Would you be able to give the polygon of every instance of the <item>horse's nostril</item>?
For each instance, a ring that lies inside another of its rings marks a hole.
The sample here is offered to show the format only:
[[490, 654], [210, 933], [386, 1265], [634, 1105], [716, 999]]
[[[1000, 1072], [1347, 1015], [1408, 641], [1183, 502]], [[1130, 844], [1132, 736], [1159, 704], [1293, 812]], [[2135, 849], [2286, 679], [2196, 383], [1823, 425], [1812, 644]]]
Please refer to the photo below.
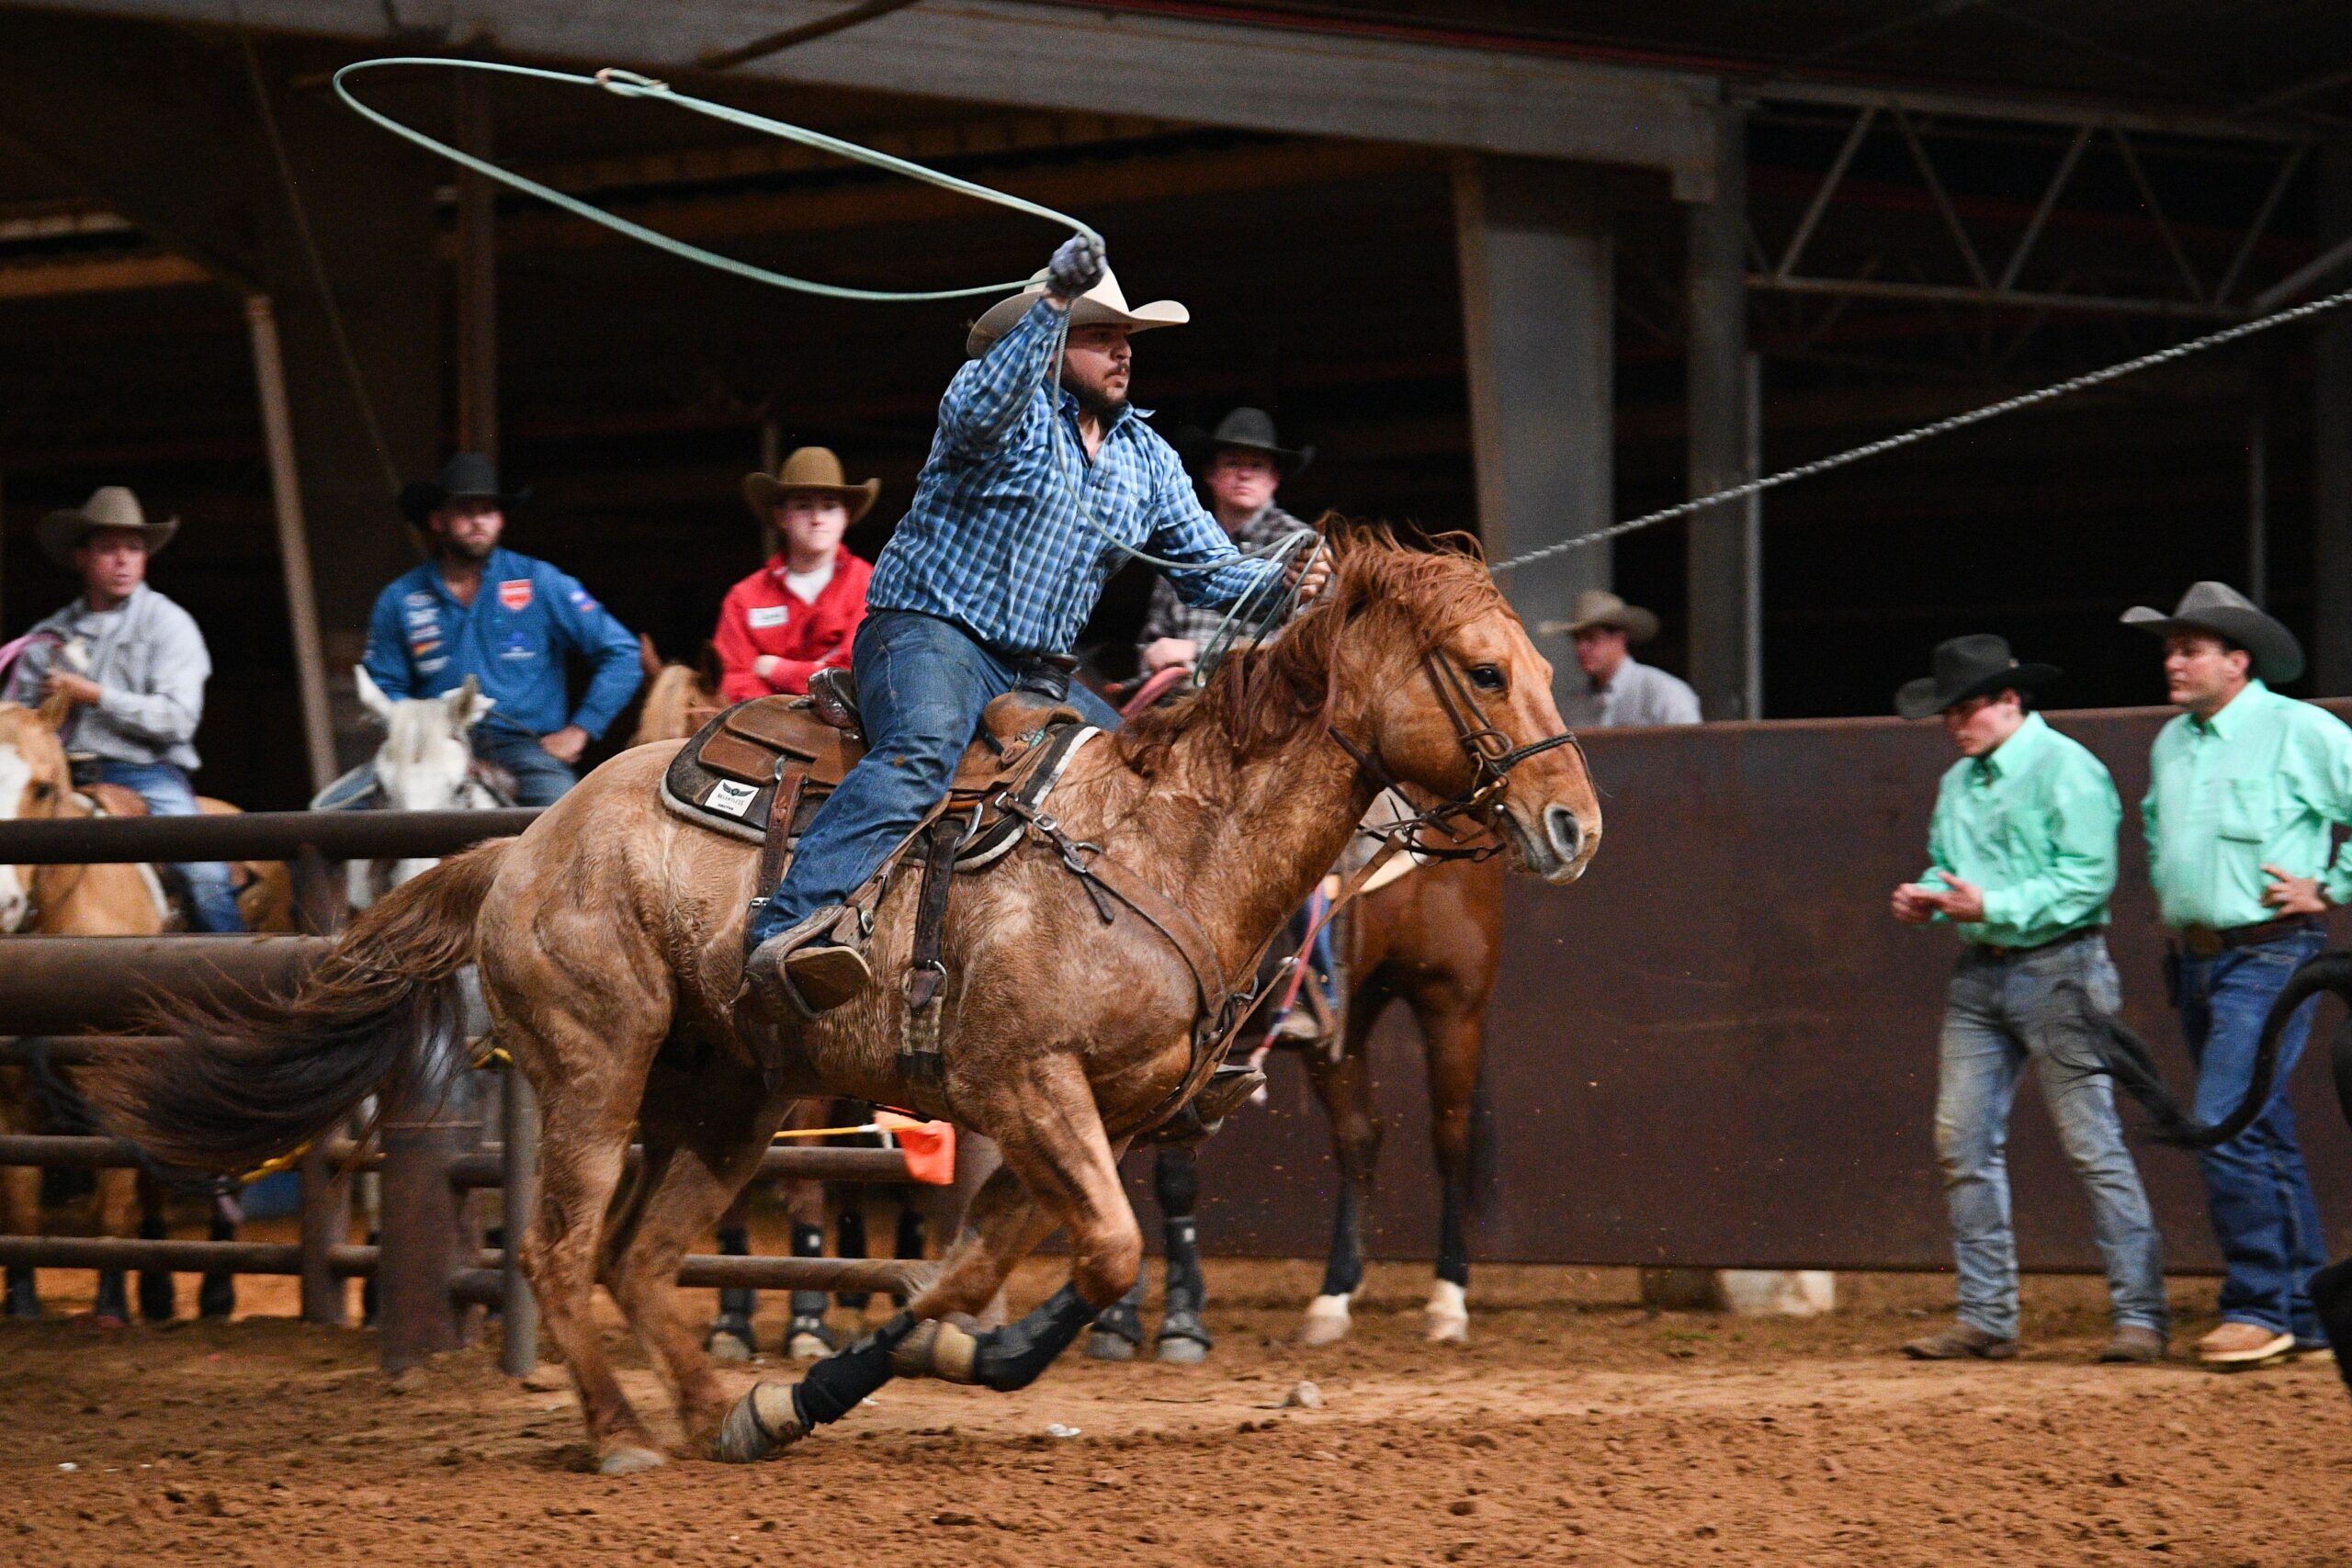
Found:
[[1546, 833], [1551, 844], [1563, 860], [1574, 862], [1582, 848], [1583, 829], [1574, 813], [1563, 807], [1555, 806], [1545, 809], [1544, 819]]

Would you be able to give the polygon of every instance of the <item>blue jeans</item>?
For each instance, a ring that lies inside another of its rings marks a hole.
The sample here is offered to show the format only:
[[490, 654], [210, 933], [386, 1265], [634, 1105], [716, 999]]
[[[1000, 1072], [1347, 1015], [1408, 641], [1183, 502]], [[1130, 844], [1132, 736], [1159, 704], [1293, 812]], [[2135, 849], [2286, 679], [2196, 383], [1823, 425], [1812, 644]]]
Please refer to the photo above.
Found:
[[[168, 762], [139, 763], [101, 759], [96, 765], [96, 779], [130, 789], [144, 800], [154, 816], [183, 817], [200, 814], [187, 773]], [[198, 931], [231, 934], [245, 931], [228, 865], [220, 863], [182, 863], [174, 867], [187, 883], [192, 905], [190, 916]]]
[[2110, 1080], [2080, 1044], [2056, 1055], [2052, 1048], [2067, 1037], [2051, 1026], [2071, 1004], [2057, 994], [2059, 981], [2073, 979], [2105, 1010], [2120, 1006], [2120, 984], [2103, 937], [2096, 937], [2001, 963], [1972, 948], [1961, 957], [1950, 987], [1941, 1040], [1935, 1137], [1954, 1233], [1960, 1321], [2007, 1340], [2018, 1337], [2019, 1315], [2018, 1273], [2006, 1156], [2009, 1117], [2018, 1082], [2030, 1061], [2037, 1066], [2042, 1095], [2067, 1156], [2090, 1192], [2098, 1244], [2107, 1269], [2113, 1323], [2165, 1332], [2168, 1319], [2159, 1234], [2114, 1106]]
[[545, 807], [552, 805], [578, 782], [573, 770], [543, 750], [537, 736], [486, 721], [472, 731], [472, 749], [478, 757], [504, 767], [515, 779], [516, 806]]
[[[2265, 1112], [2235, 1139], [2199, 1156], [2211, 1223], [2227, 1268], [2218, 1304], [2223, 1320], [2249, 1323], [2312, 1343], [2323, 1337], [2307, 1288], [2310, 1276], [2326, 1263], [2321, 1222], [2283, 1090], [2307, 1043], [2313, 1008], [2300, 1009], [2280, 1039], [2273, 1095]], [[2250, 1084], [2256, 1043], [2272, 1000], [2296, 968], [2324, 946], [2324, 933], [2309, 931], [2207, 958], [2180, 957], [2178, 1004], [2183, 1034], [2199, 1068], [2194, 1113], [2207, 1122], [2220, 1121], [2238, 1104]]]
[[[746, 931], [746, 945], [756, 945], [828, 906], [841, 904], [868, 879], [891, 852], [946, 795], [957, 763], [976, 735], [980, 713], [991, 699], [1021, 685], [1031, 669], [988, 649], [948, 621], [910, 612], [877, 610], [865, 616], [853, 646], [853, 666], [867, 751], [810, 819], [782, 884]], [[1067, 698], [1091, 723], [1108, 730], [1119, 727], [1119, 717], [1100, 696], [1072, 680]]]

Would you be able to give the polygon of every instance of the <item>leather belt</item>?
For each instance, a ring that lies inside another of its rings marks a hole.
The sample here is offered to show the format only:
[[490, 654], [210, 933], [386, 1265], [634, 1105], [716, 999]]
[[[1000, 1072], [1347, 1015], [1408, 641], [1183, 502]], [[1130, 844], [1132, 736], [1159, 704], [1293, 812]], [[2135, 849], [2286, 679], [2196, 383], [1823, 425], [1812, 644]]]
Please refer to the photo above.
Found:
[[2324, 929], [2319, 916], [2301, 914], [2254, 924], [2224, 929], [2195, 925], [2183, 928], [2175, 933], [2177, 948], [2190, 955], [2204, 958], [2304, 932]]
[[2011, 964], [2068, 947], [2090, 939], [2103, 937], [2106, 931], [2105, 926], [2091, 926], [2079, 929], [2041, 943], [2020, 947], [2004, 946], [1986, 943], [1972, 943], [1969, 947], [1970, 954], [1983, 961], [2002, 964]]

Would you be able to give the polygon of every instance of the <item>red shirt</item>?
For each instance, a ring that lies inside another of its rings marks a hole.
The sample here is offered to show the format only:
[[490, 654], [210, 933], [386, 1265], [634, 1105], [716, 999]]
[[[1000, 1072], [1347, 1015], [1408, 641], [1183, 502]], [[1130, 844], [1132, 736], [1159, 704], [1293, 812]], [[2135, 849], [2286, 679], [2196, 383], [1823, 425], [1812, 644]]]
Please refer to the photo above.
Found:
[[[853, 638], [864, 615], [870, 565], [837, 545], [831, 576], [812, 604], [786, 587], [786, 563], [781, 553], [731, 588], [722, 604], [714, 642], [722, 665], [721, 696], [729, 703], [777, 693], [805, 694], [809, 677], [819, 667], [848, 667]], [[753, 673], [754, 660], [771, 654], [782, 661], [769, 680]]]

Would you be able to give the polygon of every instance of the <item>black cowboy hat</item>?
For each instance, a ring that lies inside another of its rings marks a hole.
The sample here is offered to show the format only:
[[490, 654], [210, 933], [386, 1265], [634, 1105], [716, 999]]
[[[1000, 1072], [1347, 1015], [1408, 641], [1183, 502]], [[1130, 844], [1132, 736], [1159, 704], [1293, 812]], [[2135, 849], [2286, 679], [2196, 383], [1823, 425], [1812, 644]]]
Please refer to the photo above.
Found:
[[1895, 711], [1904, 718], [1917, 719], [1944, 712], [1962, 702], [2005, 690], [2033, 691], [2057, 678], [2062, 671], [2047, 664], [2018, 662], [2006, 639], [1992, 634], [1971, 634], [1949, 639], [1936, 647], [1932, 658], [1933, 675], [1912, 680], [1898, 690], [1894, 699]]
[[1283, 476], [1295, 475], [1308, 468], [1317, 451], [1312, 445], [1295, 449], [1281, 446], [1272, 418], [1263, 410], [1245, 406], [1233, 409], [1212, 432], [1204, 434], [1196, 430], [1188, 433], [1187, 442], [1197, 462], [1205, 463], [1221, 450], [1234, 449], [1261, 453], [1271, 457]]
[[2136, 606], [2124, 612], [2120, 621], [2163, 637], [2185, 633], [2215, 635], [2249, 650], [2254, 673], [2271, 685], [2291, 681], [2301, 675], [2306, 663], [2300, 643], [2289, 629], [2227, 584], [2211, 581], [2193, 583], [2170, 616], [2147, 606]]
[[530, 499], [531, 490], [526, 486], [509, 491], [501, 489], [495, 464], [489, 457], [478, 453], [461, 452], [451, 455], [435, 479], [413, 480], [401, 488], [398, 500], [399, 507], [413, 525], [425, 526], [430, 513], [452, 499], [473, 498], [494, 500], [503, 506]]

